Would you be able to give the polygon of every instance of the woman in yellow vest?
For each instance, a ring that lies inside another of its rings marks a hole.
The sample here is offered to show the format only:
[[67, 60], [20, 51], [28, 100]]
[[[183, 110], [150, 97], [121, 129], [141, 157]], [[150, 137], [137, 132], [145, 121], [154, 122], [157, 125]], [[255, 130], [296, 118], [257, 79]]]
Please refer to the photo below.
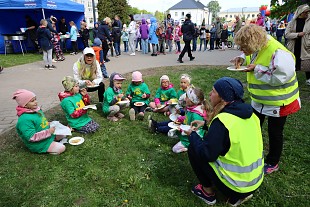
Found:
[[83, 56], [80, 57], [77, 62], [74, 63], [73, 68], [74, 78], [78, 81], [80, 88], [86, 88], [88, 92], [98, 91], [98, 94], [99, 102], [103, 102], [103, 95], [105, 91], [105, 86], [103, 82], [102, 83], [103, 77], [100, 65], [98, 61], [96, 61], [95, 53], [92, 47], [86, 47], [83, 51]]
[[265, 32], [262, 28], [255, 25], [249, 25], [241, 28], [235, 37], [235, 43], [240, 46], [240, 50], [244, 53], [240, 57], [236, 57], [233, 61], [237, 66], [245, 63], [247, 69], [245, 70], [247, 73], [248, 89], [252, 100], [251, 104], [254, 110], [255, 114], [260, 118], [261, 127], [266, 116], [268, 118], [269, 152], [266, 157], [264, 170], [265, 174], [269, 174], [279, 169], [278, 165], [283, 147], [283, 131], [287, 116], [300, 110], [301, 104], [300, 105], [298, 83], [295, 71], [295, 56], [281, 44]]
[[[252, 197], [255, 190], [261, 185], [264, 176], [263, 169], [264, 162], [263, 157], [263, 145], [259, 119], [254, 113], [251, 105], [244, 103], [242, 99], [244, 93], [242, 84], [239, 80], [227, 77], [223, 77], [215, 82], [212, 90], [209, 95], [212, 109], [209, 113], [208, 123], [209, 127], [208, 132], [202, 139], [199, 139], [199, 135], [191, 130], [186, 132], [189, 136], [190, 144], [188, 150], [188, 154], [191, 165], [200, 183], [192, 188], [192, 192], [206, 203], [212, 205], [216, 203], [215, 194], [212, 187], [215, 186], [228, 198], [228, 203], [233, 206], [237, 206], [244, 202]], [[198, 128], [206, 124], [204, 121], [192, 121], [192, 128], [194, 131]]]

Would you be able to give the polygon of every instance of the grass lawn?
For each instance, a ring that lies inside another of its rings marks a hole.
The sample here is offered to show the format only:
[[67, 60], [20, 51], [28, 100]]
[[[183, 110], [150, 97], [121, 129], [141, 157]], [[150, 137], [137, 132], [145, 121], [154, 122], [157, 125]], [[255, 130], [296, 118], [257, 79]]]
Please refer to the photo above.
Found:
[[[0, 57], [0, 65], [1, 65], [5, 68], [12, 67], [18, 65], [26, 64], [36, 62], [42, 60], [43, 56], [42, 54], [27, 53], [26, 52], [24, 56], [21, 54], [6, 54], [8, 55], [1, 54]], [[19, 61], [16, 61], [17, 60]]]
[[[198, 182], [190, 166], [186, 153], [180, 154], [175, 154], [170, 150], [178, 140], [169, 138], [163, 135], [149, 133], [147, 127], [147, 121], [129, 121], [126, 109], [126, 118], [116, 123], [109, 122], [103, 116], [101, 110], [97, 111], [89, 111], [89, 115], [100, 124], [100, 130], [92, 135], [82, 135], [85, 139], [84, 144], [77, 146], [66, 145], [67, 149], [62, 155], [58, 156], [33, 154], [28, 151], [17, 136], [14, 130], [0, 137], [1, 141], [0, 148], [0, 206], [47, 206], [51, 207], [68, 206], [101, 206], [114, 207], [118, 206], [145, 207], [186, 207], [207, 206], [190, 192], [191, 187]], [[309, 151], [310, 141], [309, 137], [310, 89], [305, 83], [304, 74], [298, 74], [300, 85], [300, 91], [303, 107], [300, 112], [288, 117], [284, 132], [285, 136], [284, 148], [280, 163], [280, 170], [273, 174], [266, 176], [262, 185], [251, 200], [242, 205], [255, 207], [272, 206], [276, 207], [283, 206], [294, 206], [305, 207], [310, 206], [309, 165], [310, 155]], [[149, 86], [152, 96], [159, 85], [159, 77], [163, 74], [169, 75], [177, 90], [180, 74], [187, 73], [192, 76], [194, 85], [203, 89], [207, 95], [215, 80], [223, 76], [229, 76], [237, 78], [245, 82], [246, 75], [243, 73], [226, 71], [225, 67], [193, 66], [181, 66], [177, 67], [167, 67], [143, 71], [145, 81]], [[45, 113], [49, 120], [59, 120], [66, 125], [65, 117], [58, 106]], [[216, 206], [226, 206], [226, 198], [218, 192]], [[268, 148], [266, 125], [263, 129], [264, 149]], [[168, 120], [163, 115], [154, 114], [156, 120]], [[128, 74], [124, 86], [125, 91], [132, 74]], [[246, 92], [244, 101], [249, 102], [248, 94]], [[74, 137], [81, 134], [73, 133]], [[93, 92], [91, 96], [97, 96]]]

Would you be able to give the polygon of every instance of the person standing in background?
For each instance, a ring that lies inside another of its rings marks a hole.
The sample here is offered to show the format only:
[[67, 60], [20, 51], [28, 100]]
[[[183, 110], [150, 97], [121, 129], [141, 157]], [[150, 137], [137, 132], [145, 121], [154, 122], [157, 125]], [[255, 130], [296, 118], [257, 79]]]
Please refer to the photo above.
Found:
[[82, 40], [84, 48], [89, 47], [88, 40], [89, 42], [89, 31], [87, 27], [87, 23], [83, 21], [81, 21], [80, 27], [81, 29], [79, 31], [80, 36]]
[[216, 42], [215, 49], [219, 49], [220, 40], [223, 27], [223, 24], [221, 22], [219, 16], [218, 18], [217, 16], [215, 25], [216, 31]]
[[109, 49], [108, 41], [112, 42], [112, 40], [110, 32], [111, 19], [108, 17], [106, 17], [101, 23], [99, 26], [98, 31], [98, 37], [102, 42], [102, 46], [104, 54], [104, 60], [105, 62], [109, 62], [111, 60], [107, 58], [107, 56]]
[[186, 18], [181, 28], [181, 32], [183, 33], [183, 40], [185, 43], [185, 45], [177, 61], [181, 63], [183, 63], [182, 57], [183, 58], [186, 52], [188, 53], [188, 57], [189, 57], [191, 62], [192, 61], [196, 58], [192, 56], [190, 43], [193, 38], [194, 38], [195, 30], [194, 25], [191, 20], [191, 14], [186, 14]]
[[128, 17], [130, 20], [130, 24], [128, 26], [127, 31], [129, 35], [129, 51], [131, 56], [135, 56], [135, 46], [136, 30], [136, 22], [135, 22], [132, 14], [129, 14]]
[[37, 23], [28, 15], [25, 16], [26, 24], [25, 33], [27, 38], [27, 42], [31, 43], [34, 48], [35, 53], [36, 52], [39, 52], [39, 46], [37, 42], [37, 35], [36, 30], [37, 32], [38, 27]]
[[122, 23], [120, 19], [119, 15], [115, 15], [114, 20], [115, 23], [116, 21], [115, 25], [116, 23], [117, 27], [119, 27], [121, 31], [122, 29]]
[[[61, 18], [58, 24], [59, 32], [63, 35], [67, 34], [68, 30], [68, 26], [66, 22], [64, 17], [61, 17]], [[62, 39], [61, 39], [60, 43], [61, 49], [63, 52], [67, 52], [66, 45], [66, 39], [64, 38]]]
[[306, 78], [306, 84], [310, 87], [310, 14], [309, 16], [310, 9], [309, 5], [305, 4], [298, 7], [292, 20], [289, 22], [285, 31], [285, 36], [288, 40], [287, 47], [290, 51], [294, 53], [296, 60], [296, 70], [300, 70], [305, 72]]

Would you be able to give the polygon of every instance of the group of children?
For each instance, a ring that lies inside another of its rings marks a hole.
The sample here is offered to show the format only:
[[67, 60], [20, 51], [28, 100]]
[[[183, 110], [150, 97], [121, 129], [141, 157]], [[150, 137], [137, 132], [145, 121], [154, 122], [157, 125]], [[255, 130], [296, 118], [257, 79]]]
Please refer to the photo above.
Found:
[[[143, 80], [141, 72], [136, 71], [132, 73], [132, 80], [125, 93], [122, 89], [122, 84], [125, 79], [121, 74], [117, 73], [111, 74], [109, 87], [104, 91], [104, 101], [102, 105], [103, 114], [111, 121], [115, 122], [125, 117], [122, 111], [126, 108], [130, 108], [128, 113], [131, 121], [136, 119], [143, 120], [146, 111], [151, 111], [167, 115], [174, 114], [179, 114], [174, 123], [189, 125], [193, 120], [206, 120], [206, 111], [207, 107], [203, 91], [191, 85], [191, 79], [189, 75], [183, 74], [180, 79], [180, 88], [177, 93], [168, 76], [163, 74], [160, 79], [160, 86], [157, 90], [154, 98], [154, 102], [150, 102], [150, 91], [147, 84]], [[65, 136], [57, 136], [53, 135], [55, 128], [50, 126], [38, 104], [34, 93], [24, 89], [19, 89], [14, 93], [13, 98], [17, 101], [18, 105], [16, 109], [19, 117], [16, 127], [18, 134], [22, 139], [25, 144], [32, 152], [43, 153], [60, 154], [65, 150], [65, 146], [58, 142]], [[80, 88], [77, 80], [70, 76], [67, 76], [61, 81], [65, 91], [59, 93], [60, 105], [64, 112], [69, 126], [74, 131], [85, 134], [94, 132], [99, 129], [99, 125], [87, 115], [87, 106], [91, 103], [86, 88]], [[188, 138], [181, 130], [175, 133], [167, 126], [170, 121], [159, 123], [149, 117], [149, 126], [152, 132], [167, 133], [171, 136], [177, 136], [181, 139], [173, 148], [174, 153], [178, 153], [186, 151], [189, 144]], [[197, 133], [202, 137], [204, 132], [201, 128]]]

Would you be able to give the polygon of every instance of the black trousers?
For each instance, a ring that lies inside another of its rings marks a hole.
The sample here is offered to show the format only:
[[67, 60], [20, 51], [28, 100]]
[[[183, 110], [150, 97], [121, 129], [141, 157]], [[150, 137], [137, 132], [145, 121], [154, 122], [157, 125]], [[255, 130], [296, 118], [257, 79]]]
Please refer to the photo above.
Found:
[[253, 193], [254, 193], [254, 191], [246, 193], [241, 193], [234, 191], [225, 185], [218, 177], [212, 168], [207, 161], [201, 159], [199, 155], [195, 152], [194, 148], [190, 145], [189, 144], [188, 153], [189, 160], [193, 170], [201, 184], [205, 187], [211, 187], [214, 185], [219, 190], [227, 197], [228, 197], [231, 203], [236, 203], [238, 200], [246, 197]]
[[141, 112], [143, 112], [144, 114], [146, 107], [147, 109], [147, 105], [145, 104], [142, 106], [135, 106], [135, 105], [131, 103], [131, 109], [132, 107], [135, 111], [135, 114], [137, 114]]
[[[268, 118], [268, 126], [269, 146], [269, 152], [267, 156], [266, 155], [265, 163], [269, 164], [274, 165], [278, 164], [283, 148], [283, 136], [284, 124], [285, 126], [287, 116], [281, 117], [275, 117], [267, 116]], [[263, 124], [266, 116], [254, 110], [254, 112], [258, 117], [260, 120], [260, 122], [261, 128]]]
[[103, 82], [100, 82], [99, 86], [97, 87], [91, 88], [87, 88], [87, 91], [90, 92], [97, 91], [98, 89], [98, 96], [99, 102], [103, 102], [104, 94], [105, 90], [105, 86]]
[[220, 44], [220, 38], [216, 38], [216, 42], [215, 49], [218, 49]]
[[102, 40], [102, 44], [103, 54], [104, 61], [107, 61], [107, 55], [109, 50], [109, 46], [107, 42], [107, 40]]
[[188, 54], [188, 57], [191, 58], [192, 57], [191, 48], [190, 42], [192, 41], [184, 41], [185, 43], [185, 45], [180, 55], [179, 54], [179, 58], [181, 61], [187, 51]]

